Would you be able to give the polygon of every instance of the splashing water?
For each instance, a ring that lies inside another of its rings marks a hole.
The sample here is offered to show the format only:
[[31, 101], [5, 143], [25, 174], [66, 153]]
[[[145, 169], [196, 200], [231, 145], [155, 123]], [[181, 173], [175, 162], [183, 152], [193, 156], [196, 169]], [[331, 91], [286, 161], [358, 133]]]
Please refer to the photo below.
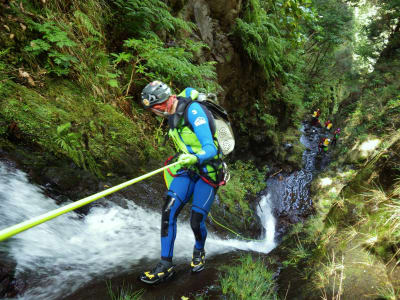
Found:
[[[140, 267], [144, 260], [158, 259], [160, 254], [160, 214], [143, 208], [131, 201], [124, 199], [118, 199], [122, 206], [116, 204], [109, 198], [96, 201], [98, 205], [91, 208], [89, 214], [83, 217], [75, 212], [68, 213], [19, 234], [0, 244], [0, 252], [5, 253], [16, 262], [16, 277], [25, 278], [28, 288], [24, 295], [17, 299], [59, 299], [60, 295], [67, 296], [97, 277], [107, 277]], [[54, 200], [45, 196], [41, 188], [30, 183], [25, 173], [7, 167], [0, 162], [0, 229], [16, 224], [59, 207]], [[265, 233], [263, 240], [247, 242], [236, 240], [224, 240], [209, 232], [206, 247], [208, 256], [240, 249], [267, 253], [274, 248], [275, 220], [271, 214], [268, 195], [261, 199], [258, 211]], [[193, 233], [188, 222], [178, 221], [178, 232], [175, 244], [175, 256], [177, 260], [191, 257], [192, 247], [188, 247], [188, 241], [194, 241]]]

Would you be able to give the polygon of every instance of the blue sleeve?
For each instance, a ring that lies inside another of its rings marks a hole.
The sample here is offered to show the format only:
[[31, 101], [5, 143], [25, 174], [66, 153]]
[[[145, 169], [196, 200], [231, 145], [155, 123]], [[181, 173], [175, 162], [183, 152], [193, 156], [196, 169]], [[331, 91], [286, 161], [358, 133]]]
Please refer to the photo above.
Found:
[[202, 147], [202, 151], [195, 154], [198, 158], [200, 164], [214, 157], [218, 152], [213, 139], [208, 119], [206, 114], [203, 109], [197, 102], [190, 104], [187, 112], [188, 120], [194, 131]]
[[198, 91], [193, 88], [189, 87], [186, 87], [178, 96], [179, 96], [187, 98], [192, 98], [190, 99], [194, 100], [198, 97], [199, 93]]

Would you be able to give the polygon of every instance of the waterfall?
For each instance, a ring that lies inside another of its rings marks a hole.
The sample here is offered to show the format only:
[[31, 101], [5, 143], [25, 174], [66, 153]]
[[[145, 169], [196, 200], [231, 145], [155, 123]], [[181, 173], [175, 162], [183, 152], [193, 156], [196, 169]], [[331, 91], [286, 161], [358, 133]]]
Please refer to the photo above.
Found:
[[[17, 299], [59, 299], [60, 295], [69, 295], [95, 278], [110, 277], [137, 268], [142, 269], [142, 261], [159, 259], [160, 252], [160, 213], [141, 207], [132, 200], [118, 198], [115, 202], [117, 196], [111, 196], [97, 201], [86, 216], [82, 216], [75, 212], [70, 212], [28, 230], [0, 243], [0, 251], [16, 262], [16, 277], [24, 278], [28, 288], [24, 295]], [[54, 200], [44, 195], [42, 188], [30, 183], [25, 173], [7, 166], [0, 162], [0, 229], [2, 229], [60, 207]], [[209, 232], [205, 249], [208, 257], [240, 249], [267, 253], [274, 248], [275, 220], [271, 213], [268, 195], [262, 197], [257, 213], [261, 219], [265, 234], [258, 241], [224, 240]], [[188, 247], [188, 241], [195, 241], [188, 220], [178, 222], [178, 230], [175, 246], [175, 260], [191, 258], [192, 246]]]

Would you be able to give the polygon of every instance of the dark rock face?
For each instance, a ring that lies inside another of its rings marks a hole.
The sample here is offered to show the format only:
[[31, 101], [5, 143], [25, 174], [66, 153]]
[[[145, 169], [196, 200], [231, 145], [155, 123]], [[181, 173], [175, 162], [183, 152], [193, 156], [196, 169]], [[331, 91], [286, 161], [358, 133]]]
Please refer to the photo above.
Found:
[[[267, 137], [265, 127], [257, 117], [257, 112], [250, 99], [262, 99], [268, 89], [263, 70], [249, 58], [244, 49], [242, 43], [232, 32], [236, 24], [236, 20], [242, 9], [243, 1], [239, 0], [220, 1], [210, 0], [191, 0], [183, 2], [172, 1], [176, 4], [178, 2], [183, 5], [174, 5], [185, 19], [195, 22], [199, 29], [189, 38], [205, 42], [210, 49], [204, 49], [196, 58], [197, 62], [217, 61], [216, 67], [218, 82], [224, 89], [218, 96], [220, 102], [230, 113], [238, 146], [233, 155], [237, 158], [246, 159], [251, 159], [256, 157], [260, 160], [275, 159], [270, 155], [277, 151], [276, 142]], [[273, 109], [274, 115], [279, 119], [285, 120], [285, 110], [281, 108], [282, 104]], [[246, 127], [246, 133], [240, 125], [241, 121]], [[283, 131], [288, 126], [282, 126]]]
[[1, 298], [5, 297], [10, 298], [22, 293], [25, 289], [25, 285], [23, 281], [19, 280], [14, 277], [15, 269], [15, 263], [11, 262], [6, 262], [0, 261], [0, 296]]

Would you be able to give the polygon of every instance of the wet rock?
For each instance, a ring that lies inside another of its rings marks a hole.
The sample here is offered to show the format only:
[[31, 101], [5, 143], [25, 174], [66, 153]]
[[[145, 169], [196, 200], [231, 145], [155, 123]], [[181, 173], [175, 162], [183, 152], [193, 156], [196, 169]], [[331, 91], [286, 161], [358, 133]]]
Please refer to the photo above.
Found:
[[210, 6], [212, 14], [218, 19], [222, 22], [223, 26], [232, 26], [234, 23], [235, 18], [237, 17], [240, 11], [242, 1], [240, 0], [207, 0], [207, 1]]
[[16, 295], [22, 293], [25, 288], [25, 283], [21, 280], [16, 279], [14, 276], [15, 272], [15, 263], [9, 262], [1, 262], [0, 260], [0, 296], [1, 298], [6, 297], [15, 297]]
[[284, 145], [283, 143], [283, 148], [286, 150], [292, 149], [293, 147], [294, 146], [290, 143], [285, 143]]
[[206, 1], [202, 0], [196, 0], [193, 6], [195, 19], [199, 29], [201, 36], [202, 40], [206, 43], [211, 47], [213, 47], [214, 42], [213, 37], [213, 31], [212, 20], [209, 15], [210, 15], [210, 10], [208, 5]]
[[292, 225], [305, 220], [310, 215], [314, 213], [314, 209], [310, 192], [310, 186], [315, 175], [328, 165], [330, 160], [328, 154], [320, 159], [317, 157], [315, 149], [317, 148], [320, 135], [319, 131], [314, 127], [310, 127], [316, 131], [310, 133], [310, 139], [305, 139], [303, 135], [299, 140], [305, 147], [302, 158], [304, 168], [296, 172], [287, 166], [281, 167], [280, 173], [273, 172], [267, 182], [267, 192], [270, 194], [271, 204], [273, 208], [273, 213], [277, 220], [276, 229], [276, 238], [279, 242]]

